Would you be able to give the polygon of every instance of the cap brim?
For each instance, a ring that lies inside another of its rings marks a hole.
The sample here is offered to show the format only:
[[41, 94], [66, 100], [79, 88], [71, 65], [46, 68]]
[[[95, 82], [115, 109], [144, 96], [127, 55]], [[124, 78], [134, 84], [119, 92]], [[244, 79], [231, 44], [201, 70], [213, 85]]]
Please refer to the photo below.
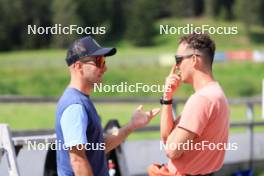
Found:
[[91, 56], [111, 56], [115, 54], [116, 54], [116, 48], [102, 48], [100, 49], [99, 49], [93, 53], [92, 54]]

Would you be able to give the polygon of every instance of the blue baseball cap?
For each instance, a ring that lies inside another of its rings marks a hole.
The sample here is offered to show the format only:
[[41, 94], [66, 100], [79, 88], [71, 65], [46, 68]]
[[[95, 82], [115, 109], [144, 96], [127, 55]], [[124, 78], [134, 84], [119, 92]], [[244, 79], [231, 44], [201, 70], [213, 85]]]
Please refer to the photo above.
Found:
[[80, 59], [80, 58], [87, 57], [105, 56], [105, 57], [114, 55], [116, 52], [116, 48], [106, 48], [102, 47], [97, 43], [95, 39], [94, 40], [91, 36], [87, 36], [87, 37], [82, 38], [75, 41], [68, 49], [68, 50], [66, 58], [67, 65], [69, 66], [71, 65]]

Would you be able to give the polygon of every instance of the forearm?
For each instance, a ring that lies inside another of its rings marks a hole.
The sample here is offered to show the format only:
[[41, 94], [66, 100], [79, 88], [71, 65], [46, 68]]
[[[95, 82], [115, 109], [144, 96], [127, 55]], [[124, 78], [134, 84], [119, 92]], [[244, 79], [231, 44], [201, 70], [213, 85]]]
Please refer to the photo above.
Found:
[[164, 143], [166, 142], [167, 138], [170, 134], [174, 127], [174, 121], [173, 116], [172, 105], [163, 105], [162, 108], [160, 123], [160, 131], [161, 137]]
[[74, 174], [77, 176], [93, 176], [93, 174], [92, 169], [88, 160], [84, 149], [80, 150], [77, 147], [73, 147], [69, 152], [70, 158], [70, 160]]
[[93, 176], [92, 170], [90, 165], [88, 161], [86, 160], [74, 160], [76, 161], [71, 161], [71, 163], [75, 176]]
[[106, 134], [105, 137], [105, 145], [106, 147], [105, 152], [107, 153], [111, 151], [111, 150], [115, 148], [119, 145], [127, 138], [129, 134], [133, 132], [134, 129], [133, 128], [130, 124], [128, 124], [123, 127], [119, 129], [118, 130], [116, 133], [112, 134]]
[[[160, 132], [164, 145], [166, 142], [168, 137], [174, 128], [175, 125], [174, 122], [172, 107], [172, 104], [168, 104], [170, 105], [163, 105], [162, 108], [160, 126]], [[165, 88], [166, 88], [163, 95], [163, 99], [167, 100], [171, 100], [173, 97], [173, 95], [178, 88], [180, 84], [181, 78], [179, 74], [176, 74], [176, 70], [179, 69], [175, 63], [172, 67], [172, 68], [169, 75], [166, 79], [165, 84]]]

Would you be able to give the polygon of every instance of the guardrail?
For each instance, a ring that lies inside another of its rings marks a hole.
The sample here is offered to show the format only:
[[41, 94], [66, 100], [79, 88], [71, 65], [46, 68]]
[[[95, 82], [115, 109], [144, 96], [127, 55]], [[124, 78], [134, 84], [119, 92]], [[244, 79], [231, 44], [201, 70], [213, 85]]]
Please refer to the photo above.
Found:
[[[35, 141], [40, 142], [47, 141], [51, 142], [55, 140], [54, 130], [50, 129], [41, 130], [35, 131], [18, 131], [10, 133], [8, 126], [4, 125], [5, 126], [1, 125], [0, 148], [0, 160], [3, 152], [8, 152], [9, 174], [12, 176], [18, 176], [19, 174], [16, 160], [16, 156], [23, 145], [27, 144], [28, 141]], [[253, 148], [254, 142], [254, 126], [264, 126], [264, 121], [254, 121], [254, 105], [261, 104], [261, 97], [246, 99], [247, 98], [239, 99], [229, 99], [229, 104], [234, 105], [239, 105], [244, 104], [247, 108], [247, 115], [248, 121], [235, 122], [231, 122], [231, 128], [243, 127], [247, 128], [250, 138], [250, 155], [249, 168], [253, 168], [253, 156], [254, 152]], [[135, 97], [129, 98], [120, 97], [110, 98], [94, 98], [93, 101], [97, 103], [159, 103], [159, 98], [152, 98], [154, 97], [147, 98]], [[0, 103], [53, 103], [57, 102], [58, 98], [28, 97], [0, 96]], [[149, 126], [144, 128], [136, 130], [136, 132], [159, 131], [159, 126]], [[186, 99], [175, 98], [173, 102], [174, 111], [176, 114], [178, 105], [184, 103]], [[119, 152], [118, 156], [120, 160], [124, 160], [123, 156]], [[125, 167], [123, 163], [123, 167], [119, 169], [123, 171]], [[49, 168], [54, 169], [54, 166]], [[55, 158], [52, 156], [53, 160]]]
[[[7, 157], [8, 161], [9, 172], [10, 176], [19, 176], [19, 171], [18, 169], [16, 156], [17, 156], [21, 148], [31, 142], [42, 143], [47, 142], [51, 143], [56, 141], [55, 131], [52, 129], [45, 129], [36, 131], [34, 130], [9, 132], [9, 128], [5, 125], [0, 125], [1, 134], [2, 134], [0, 141], [0, 148], [2, 148], [2, 152], [8, 153]], [[116, 171], [122, 175], [126, 175], [127, 169], [128, 167], [126, 162], [127, 160], [124, 155], [123, 150], [124, 149], [118, 148], [110, 153], [109, 157], [114, 161], [117, 166]], [[50, 150], [47, 154], [47, 158], [43, 166], [46, 173], [52, 173], [56, 172], [56, 165], [49, 164], [54, 162], [50, 161], [55, 159], [55, 152]], [[245, 122], [231, 122], [231, 128], [244, 127], [251, 127], [252, 129], [256, 126], [264, 126], [264, 121], [254, 122], [249, 122], [243, 121]], [[159, 131], [159, 126], [147, 126], [147, 127], [136, 130], [137, 133], [156, 131]], [[253, 168], [253, 145], [250, 145], [250, 159], [248, 163], [248, 168]], [[113, 120], [114, 123], [107, 123], [105, 130], [106, 131], [114, 127], [119, 126], [117, 121]], [[254, 142], [251, 138], [255, 136], [253, 135], [249, 138]]]
[[[143, 103], [159, 103], [159, 97], [92, 97], [92, 100], [97, 103], [138, 103], [142, 102]], [[55, 103], [58, 101], [58, 97], [38, 97], [18, 96], [0, 96], [0, 103], [51, 103]], [[255, 97], [251, 98], [238, 98], [228, 99], [229, 103], [233, 105], [246, 104], [261, 104], [261, 97]], [[187, 99], [185, 98], [174, 97], [174, 103], [178, 103], [180, 104], [186, 102]]]

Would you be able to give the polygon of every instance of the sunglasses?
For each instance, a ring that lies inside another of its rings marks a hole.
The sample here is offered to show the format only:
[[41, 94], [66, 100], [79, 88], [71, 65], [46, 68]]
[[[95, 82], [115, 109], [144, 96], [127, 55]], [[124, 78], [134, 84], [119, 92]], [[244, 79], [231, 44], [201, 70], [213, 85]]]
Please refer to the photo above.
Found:
[[181, 63], [183, 59], [189, 58], [194, 55], [196, 56], [200, 56], [201, 55], [194, 54], [191, 54], [187, 55], [175, 55], [175, 60], [177, 65]]
[[93, 63], [89, 63], [92, 62], [94, 63], [96, 67], [100, 68], [104, 68], [105, 66], [105, 60], [104, 56], [100, 56], [96, 57], [87, 57], [83, 59], [82, 59], [79, 61], [85, 64], [91, 64]]

